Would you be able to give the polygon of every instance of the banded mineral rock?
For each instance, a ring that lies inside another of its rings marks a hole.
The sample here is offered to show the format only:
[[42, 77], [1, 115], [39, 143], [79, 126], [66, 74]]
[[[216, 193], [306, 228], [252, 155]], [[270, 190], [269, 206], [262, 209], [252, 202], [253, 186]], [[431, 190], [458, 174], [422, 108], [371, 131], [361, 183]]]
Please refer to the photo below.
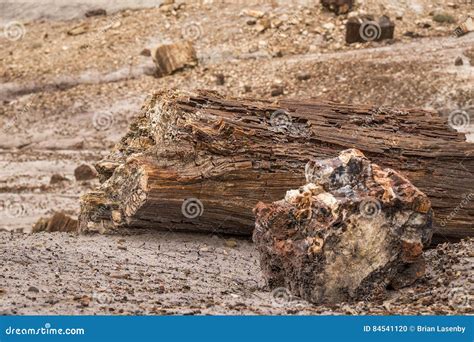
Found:
[[267, 205], [259, 201], [255, 209], [256, 223], [253, 238], [261, 257], [261, 266], [270, 287], [286, 287], [294, 295], [315, 303], [331, 303], [383, 296], [386, 287], [397, 288], [408, 285], [424, 274], [423, 247], [429, 244], [432, 236], [432, 211], [429, 199], [403, 176], [389, 168], [384, 169], [372, 163], [358, 150], [350, 149], [341, 152], [337, 158], [311, 161], [306, 166], [306, 185], [297, 190], [289, 190], [284, 199]]

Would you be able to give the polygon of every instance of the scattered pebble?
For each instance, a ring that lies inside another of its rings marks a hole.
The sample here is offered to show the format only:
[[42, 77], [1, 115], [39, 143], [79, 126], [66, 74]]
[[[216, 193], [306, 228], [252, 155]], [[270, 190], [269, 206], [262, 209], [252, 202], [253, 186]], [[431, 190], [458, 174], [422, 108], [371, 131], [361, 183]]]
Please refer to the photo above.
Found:
[[88, 164], [83, 164], [79, 166], [74, 170], [75, 179], [78, 181], [85, 181], [97, 178], [98, 174], [94, 167]]

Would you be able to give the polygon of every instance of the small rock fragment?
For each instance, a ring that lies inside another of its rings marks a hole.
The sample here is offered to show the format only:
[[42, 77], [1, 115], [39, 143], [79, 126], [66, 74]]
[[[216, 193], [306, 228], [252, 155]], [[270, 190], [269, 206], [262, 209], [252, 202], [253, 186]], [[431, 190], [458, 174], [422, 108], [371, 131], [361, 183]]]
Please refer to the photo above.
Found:
[[438, 12], [433, 15], [433, 21], [440, 23], [455, 23], [455, 20], [453, 16], [448, 13], [444, 12]]
[[237, 247], [237, 241], [234, 239], [229, 239], [225, 241], [225, 245], [230, 248], [234, 248]]
[[343, 14], [347, 13], [352, 9], [354, 0], [321, 0], [321, 3], [324, 8], [337, 14]]
[[306, 72], [301, 72], [296, 75], [296, 76], [299, 81], [309, 80], [311, 78], [311, 74], [310, 74]]
[[94, 167], [90, 165], [86, 164], [82, 164], [76, 168], [74, 172], [75, 178], [78, 181], [85, 181], [93, 179], [98, 177], [98, 174]]
[[39, 293], [40, 292], [38, 288], [34, 286], [30, 286], [28, 289], [28, 293], [29, 292]]
[[251, 10], [247, 9], [243, 11], [244, 14], [251, 17], [256, 18], [258, 19], [263, 17], [265, 14], [265, 12], [256, 10]]
[[330, 31], [335, 29], [335, 24], [331, 22], [329, 22], [322, 25], [322, 27], [326, 30]]
[[389, 286], [396, 289], [411, 284], [424, 274], [425, 267], [422, 249], [429, 244], [433, 233], [431, 204], [427, 197], [404, 177], [392, 169], [384, 169], [372, 163], [359, 150], [351, 149], [340, 152], [338, 158], [310, 161], [305, 168], [307, 184], [299, 189], [288, 191], [284, 199], [270, 204], [258, 203], [255, 209], [256, 223], [253, 239], [260, 254], [260, 264], [269, 287], [285, 287], [294, 295], [314, 303], [334, 303], [371, 298], [373, 293], [383, 291]]
[[259, 20], [258, 23], [255, 28], [257, 31], [257, 32], [261, 33], [270, 28], [271, 26], [271, 21], [267, 18], [263, 18]]
[[271, 96], [273, 97], [282, 95], [284, 94], [284, 90], [283, 86], [274, 86], [271, 92]]
[[147, 48], [144, 48], [140, 53], [141, 56], [150, 57], [151, 55], [151, 50]]
[[86, 23], [82, 23], [76, 26], [75, 26], [69, 30], [67, 32], [68, 35], [74, 36], [78, 35], [83, 34], [89, 31], [89, 25]]
[[157, 69], [157, 75], [160, 77], [172, 74], [189, 67], [195, 67], [198, 63], [196, 52], [191, 42], [187, 41], [184, 41], [172, 44], [164, 44], [154, 49], [151, 54]]
[[59, 174], [53, 174], [51, 177], [50, 181], [50, 185], [54, 185], [60, 183], [64, 181], [69, 181], [69, 179]]
[[455, 60], [455, 66], [459, 66], [463, 65], [463, 61], [462, 57], [458, 56]]
[[225, 83], [225, 77], [222, 73], [218, 73], [214, 75], [216, 80], [216, 84], [219, 85], [224, 85]]
[[86, 11], [85, 15], [86, 17], [101, 16], [105, 16], [107, 13], [105, 9], [101, 8], [96, 8], [98, 9], [93, 9]]

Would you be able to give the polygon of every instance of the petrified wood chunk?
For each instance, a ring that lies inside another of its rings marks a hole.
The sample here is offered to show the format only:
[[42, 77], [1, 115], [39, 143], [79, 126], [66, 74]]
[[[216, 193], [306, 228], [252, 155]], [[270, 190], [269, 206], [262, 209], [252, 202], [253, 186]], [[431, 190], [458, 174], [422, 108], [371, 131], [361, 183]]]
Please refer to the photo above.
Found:
[[474, 192], [474, 166], [473, 145], [465, 142], [465, 136], [449, 128], [445, 120], [434, 113], [416, 109], [397, 110], [372, 106], [351, 106], [313, 100], [281, 100], [277, 102], [246, 99], [228, 99], [212, 93], [191, 94], [171, 91], [157, 93], [149, 99], [127, 133], [109, 156], [96, 165], [102, 185], [82, 198], [80, 224], [82, 231], [104, 231], [111, 228], [130, 227], [144, 227], [168, 230], [186, 230], [251, 235], [254, 227], [253, 209], [258, 201], [272, 202], [282, 198], [288, 189], [299, 187], [304, 181], [304, 167], [310, 159], [333, 157], [346, 148], [358, 148], [369, 158], [380, 165], [398, 170], [431, 198], [440, 236], [459, 237], [473, 235], [474, 200], [469, 202], [450, 215], [463, 199], [465, 192]]
[[34, 226], [33, 225], [32, 231], [33, 233], [40, 232], [78, 232], [78, 221], [65, 214], [61, 212], [57, 212], [49, 218], [40, 218]]
[[377, 22], [372, 16], [363, 16], [361, 17], [354, 17], [349, 19], [346, 24], [346, 42], [349, 44], [357, 42], [361, 42], [362, 43], [372, 41], [379, 41], [387, 39], [393, 39], [394, 35], [395, 25], [387, 16], [381, 16]]
[[273, 287], [283, 286], [288, 288], [293, 294], [315, 303], [332, 303], [360, 299], [388, 286], [396, 288], [410, 284], [424, 274], [423, 246], [428, 245], [432, 236], [432, 211], [429, 199], [403, 176], [391, 169], [383, 169], [372, 163], [357, 149], [344, 150], [337, 158], [309, 162], [306, 169], [307, 184], [298, 190], [288, 191], [284, 199], [267, 205], [259, 201], [255, 209], [256, 221], [253, 239], [260, 254], [261, 266], [269, 285]]
[[188, 67], [192, 67], [196, 66], [198, 61], [195, 50], [191, 42], [187, 41], [183, 41], [172, 44], [165, 44], [158, 47], [152, 51], [151, 55], [157, 69], [157, 76], [166, 76]]

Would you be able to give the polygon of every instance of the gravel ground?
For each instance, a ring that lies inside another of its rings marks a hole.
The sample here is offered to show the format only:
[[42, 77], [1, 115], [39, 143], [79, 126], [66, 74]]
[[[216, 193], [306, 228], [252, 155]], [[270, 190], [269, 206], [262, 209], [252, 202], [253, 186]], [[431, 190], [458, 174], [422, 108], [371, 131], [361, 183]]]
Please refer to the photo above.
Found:
[[49, 233], [27, 234], [0, 232], [0, 314], [157, 314], [260, 314], [432, 314], [453, 314], [472, 313], [474, 239], [454, 244], [444, 244], [426, 252], [428, 266], [426, 275], [413, 286], [397, 291], [388, 290], [386, 294], [375, 293], [364, 302], [344, 303], [329, 307], [312, 305], [302, 300], [289, 296], [284, 289], [270, 291], [266, 288], [258, 266], [258, 256], [251, 241], [206, 235], [143, 231], [126, 234], [81, 236], [63, 233]]

